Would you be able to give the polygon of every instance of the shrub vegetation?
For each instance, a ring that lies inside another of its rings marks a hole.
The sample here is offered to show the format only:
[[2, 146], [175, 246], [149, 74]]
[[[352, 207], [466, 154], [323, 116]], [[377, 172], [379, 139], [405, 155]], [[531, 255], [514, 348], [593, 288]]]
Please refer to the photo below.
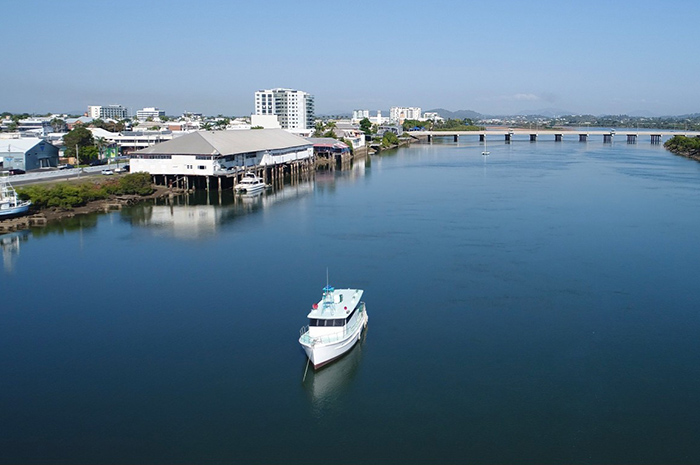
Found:
[[673, 153], [693, 158], [700, 156], [700, 137], [689, 137], [676, 135], [664, 143], [664, 147]]
[[80, 184], [60, 183], [52, 186], [34, 185], [17, 189], [18, 194], [24, 199], [30, 199], [36, 208], [54, 208], [69, 209], [84, 205], [91, 201], [106, 199], [114, 195], [150, 195], [153, 191], [150, 174], [141, 172], [127, 174], [118, 178], [110, 179], [100, 183], [86, 182]]

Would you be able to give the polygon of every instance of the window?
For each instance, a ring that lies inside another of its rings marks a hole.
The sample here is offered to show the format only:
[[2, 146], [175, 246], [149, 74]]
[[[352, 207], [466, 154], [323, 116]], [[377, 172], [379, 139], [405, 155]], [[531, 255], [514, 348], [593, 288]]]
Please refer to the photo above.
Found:
[[198, 165], [198, 169], [202, 170], [206, 169], [206, 166], [204, 165]]
[[309, 320], [309, 326], [324, 327], [343, 327], [346, 323], [347, 319], [313, 319], [313, 318]]

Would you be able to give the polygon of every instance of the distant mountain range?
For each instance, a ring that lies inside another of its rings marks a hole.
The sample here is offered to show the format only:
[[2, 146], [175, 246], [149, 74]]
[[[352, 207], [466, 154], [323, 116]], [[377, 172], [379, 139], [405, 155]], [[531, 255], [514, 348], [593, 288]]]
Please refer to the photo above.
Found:
[[492, 118], [497, 117], [522, 115], [551, 117], [565, 115], [571, 115], [575, 113], [564, 110], [553, 108], [534, 110], [527, 110], [518, 112], [514, 114], [504, 115], [490, 115], [484, 114], [471, 110], [465, 110], [451, 111], [441, 108], [428, 110], [424, 112], [437, 112], [442, 117], [446, 119], [462, 119], [467, 118], [475, 120]]
[[451, 111], [441, 108], [436, 109], [426, 110], [422, 113], [430, 112], [434, 112], [439, 114], [442, 118], [447, 119], [462, 119], [466, 118], [473, 119], [479, 119], [485, 116], [475, 111], [469, 110], [465, 110]]

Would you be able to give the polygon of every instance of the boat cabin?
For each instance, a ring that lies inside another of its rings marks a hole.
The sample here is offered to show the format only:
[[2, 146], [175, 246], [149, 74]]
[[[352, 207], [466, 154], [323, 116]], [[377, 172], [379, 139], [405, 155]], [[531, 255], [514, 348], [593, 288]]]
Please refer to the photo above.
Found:
[[309, 321], [309, 330], [312, 336], [335, 332], [350, 324], [356, 316], [358, 312], [360, 301], [363, 291], [355, 289], [335, 289], [329, 286], [325, 286], [322, 300], [314, 305], [311, 311], [308, 315]]

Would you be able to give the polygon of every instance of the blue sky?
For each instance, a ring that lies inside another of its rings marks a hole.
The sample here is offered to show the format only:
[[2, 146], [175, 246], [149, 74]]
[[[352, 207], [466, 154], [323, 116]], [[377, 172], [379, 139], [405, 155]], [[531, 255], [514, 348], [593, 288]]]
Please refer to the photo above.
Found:
[[490, 115], [551, 108], [579, 113], [608, 114], [645, 112], [654, 115], [675, 115], [700, 112], [700, 61], [696, 56], [700, 1], [569, 1], [357, 1], [349, 2], [307, 1], [142, 1], [98, 2], [24, 0], [7, 2], [1, 7], [3, 40], [0, 111], [45, 113], [50, 112], [85, 111], [88, 105], [122, 104], [134, 110], [155, 105], [173, 116], [188, 110], [213, 115], [250, 115], [256, 89], [286, 87], [307, 91], [315, 96], [317, 114], [346, 112], [356, 109], [385, 110], [392, 106], [418, 106], [422, 108], [469, 109]]

